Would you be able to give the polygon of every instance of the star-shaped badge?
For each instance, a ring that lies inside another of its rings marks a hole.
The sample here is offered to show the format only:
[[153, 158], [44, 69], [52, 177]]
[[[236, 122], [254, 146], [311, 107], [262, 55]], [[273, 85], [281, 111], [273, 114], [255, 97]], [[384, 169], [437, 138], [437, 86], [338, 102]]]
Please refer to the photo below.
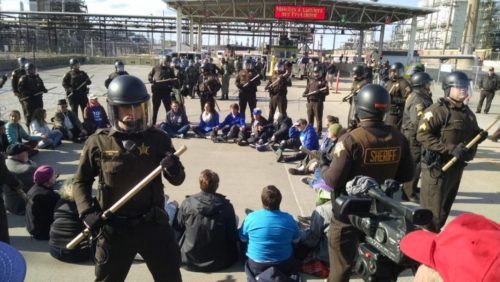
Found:
[[139, 151], [139, 155], [149, 155], [148, 150], [149, 150], [149, 146], [146, 146], [143, 142], [143, 144], [137, 147]]

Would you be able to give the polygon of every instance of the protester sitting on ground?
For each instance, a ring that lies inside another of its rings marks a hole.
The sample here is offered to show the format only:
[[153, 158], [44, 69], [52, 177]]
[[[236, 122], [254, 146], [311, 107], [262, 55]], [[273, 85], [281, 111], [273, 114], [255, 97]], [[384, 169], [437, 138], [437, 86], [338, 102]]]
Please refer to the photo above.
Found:
[[298, 274], [297, 264], [293, 255], [293, 249], [292, 244], [299, 242], [299, 230], [297, 224], [291, 215], [285, 212], [280, 211], [280, 205], [282, 198], [280, 191], [274, 186], [270, 185], [263, 188], [261, 198], [263, 209], [249, 213], [243, 222], [240, 231], [240, 238], [242, 242], [248, 243], [246, 255], [248, 259], [245, 265], [248, 279], [252, 278], [256, 280], [265, 275], [266, 271], [274, 271], [279, 272], [284, 279], [278, 281], [291, 281], [286, 279]]
[[58, 129], [50, 129], [46, 121], [46, 110], [42, 109], [43, 108], [39, 108], [34, 111], [31, 119], [30, 128], [31, 134], [42, 137], [42, 140], [38, 141], [37, 148], [44, 149], [53, 149], [61, 144], [62, 134]]
[[201, 192], [190, 196], [184, 200], [179, 209], [176, 222], [174, 222], [174, 228], [183, 233], [179, 241], [182, 263], [186, 265], [187, 269], [193, 271], [211, 272], [227, 268], [236, 262], [238, 258], [237, 244], [238, 240], [237, 222], [235, 212], [231, 203], [223, 195], [216, 193], [219, 186], [219, 177], [217, 173], [207, 169], [202, 171], [199, 178]]
[[190, 127], [188, 119], [185, 112], [180, 106], [178, 101], [174, 100], [171, 103], [171, 109], [166, 115], [165, 122], [162, 122], [159, 127], [164, 131], [171, 137], [185, 138], [188, 131]]
[[259, 108], [254, 108], [252, 113], [254, 118], [247, 141], [251, 146], [255, 147], [255, 145], [262, 145], [267, 142], [270, 137], [270, 132], [272, 132], [272, 128], [269, 127], [269, 123], [266, 118], [262, 117], [262, 110]]
[[55, 115], [52, 119], [54, 124], [53, 128], [60, 130], [63, 134], [63, 139], [68, 140], [79, 143], [85, 140], [88, 133], [83, 127], [82, 124], [78, 118], [72, 111], [68, 110], [68, 105], [66, 99], [60, 99], [57, 104], [58, 106], [57, 111]]
[[402, 238], [400, 245], [401, 251], [408, 256], [421, 264], [416, 273], [414, 281], [436, 282], [449, 281], [472, 281], [495, 282], [500, 281], [500, 224], [493, 221], [481, 215], [470, 213], [465, 213], [452, 220], [439, 234], [424, 230], [413, 231]]
[[2, 120], [0, 120], [0, 154], [6, 155], [6, 150], [9, 145], [8, 136], [7, 138], [5, 126], [6, 122]]
[[208, 102], [204, 104], [204, 110], [201, 114], [200, 117], [200, 121], [198, 125], [192, 125], [191, 128], [194, 133], [199, 137], [202, 138], [206, 138], [206, 134], [213, 132], [213, 128], [219, 125], [219, 115], [215, 110], [212, 104]]
[[28, 134], [19, 122], [21, 117], [20, 112], [16, 110], [12, 110], [9, 115], [9, 122], [5, 125], [7, 138], [8, 138], [9, 144], [16, 144], [23, 143], [23, 140], [29, 141], [24, 144], [30, 147], [30, 156], [35, 155], [39, 150], [34, 149], [39, 141], [44, 138], [40, 136], [32, 135]]
[[[245, 116], [239, 112], [239, 105], [236, 103], [232, 103], [230, 107], [231, 112], [227, 115], [223, 122], [217, 126], [213, 128], [214, 133], [213, 134], [213, 141], [215, 142], [226, 141], [230, 139], [235, 139], [236, 143], [240, 143], [244, 140], [245, 126], [246, 128], [245, 120]], [[222, 128], [222, 140], [219, 138], [217, 138], [218, 130]]]
[[290, 174], [295, 175], [303, 175], [307, 174], [312, 173], [317, 169], [318, 165], [318, 161], [321, 157], [325, 157], [331, 163], [333, 149], [338, 139], [343, 131], [340, 124], [336, 123], [328, 126], [327, 129], [327, 134], [323, 140], [318, 150], [316, 151], [310, 151], [311, 153], [306, 155], [297, 168], [289, 168], [288, 170]]
[[33, 179], [35, 183], [28, 192], [27, 197], [32, 201], [27, 203], [26, 208], [26, 224], [27, 230], [36, 240], [49, 240], [49, 234], [50, 226], [54, 219], [54, 208], [60, 197], [58, 193], [53, 190], [53, 187], [56, 182], [57, 175], [52, 167], [47, 165], [43, 165], [38, 167], [34, 174]]
[[281, 141], [286, 140], [289, 138], [289, 131], [293, 124], [293, 123], [292, 119], [285, 114], [283, 114], [278, 111], [277, 110], [274, 117], [273, 128], [273, 133], [270, 139], [270, 141], [278, 145]]
[[80, 262], [90, 260], [93, 256], [90, 244], [87, 240], [83, 241], [72, 250], [67, 249], [66, 245], [81, 232], [85, 229], [82, 221], [79, 216], [73, 194], [73, 178], [69, 178], [64, 181], [63, 187], [59, 191], [60, 198], [55, 205], [53, 218], [55, 219], [50, 227], [50, 234], [49, 244], [51, 256], [59, 260], [66, 262]]
[[295, 257], [301, 261], [300, 272], [317, 276], [321, 278], [327, 278], [329, 273], [328, 237], [327, 236], [331, 219], [333, 215], [332, 206], [330, 199], [331, 193], [325, 193], [319, 193], [318, 197], [323, 203], [315, 208], [310, 217], [304, 217], [298, 216], [299, 223], [303, 227], [300, 231], [300, 240], [297, 245], [295, 251]]
[[[23, 144], [12, 144], [7, 149], [8, 158], [5, 160], [5, 164], [9, 171], [22, 183], [25, 194], [34, 184], [33, 177], [34, 173], [38, 167], [36, 163], [30, 160], [28, 156], [30, 148]], [[4, 194], [4, 198], [6, 210], [8, 210], [11, 214], [20, 215], [25, 215], [25, 201], [17, 191], [6, 187], [3, 188]]]
[[[4, 184], [11, 189], [16, 190], [22, 190], [22, 185], [16, 177], [11, 173], [10, 173], [5, 164], [4, 156], [0, 153], [0, 187], [4, 186]], [[8, 229], [8, 220], [1, 191], [0, 189], [0, 241], [7, 243], [10, 243], [9, 233]]]
[[291, 139], [284, 142], [278, 147], [276, 151], [277, 157], [277, 162], [291, 162], [301, 160], [306, 157], [307, 154], [301, 151], [294, 154], [290, 156], [284, 156], [283, 151], [288, 148], [298, 150], [301, 145], [309, 151], [317, 150], [319, 149], [318, 136], [314, 128], [310, 125], [309, 125], [305, 119], [299, 119], [292, 127], [289, 132]]
[[99, 103], [98, 98], [95, 94], [91, 94], [87, 97], [89, 98], [87, 105], [84, 110], [83, 115], [83, 128], [87, 131], [88, 135], [94, 133], [97, 129], [110, 127], [110, 123], [105, 110], [103, 106]]

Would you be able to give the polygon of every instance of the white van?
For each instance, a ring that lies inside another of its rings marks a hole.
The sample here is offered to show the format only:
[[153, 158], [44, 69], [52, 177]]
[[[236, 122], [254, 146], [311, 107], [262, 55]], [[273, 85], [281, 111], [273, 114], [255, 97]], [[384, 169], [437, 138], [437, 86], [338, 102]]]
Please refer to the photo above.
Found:
[[224, 50], [218, 50], [216, 53], [216, 55], [219, 60], [223, 58], [224, 58]]

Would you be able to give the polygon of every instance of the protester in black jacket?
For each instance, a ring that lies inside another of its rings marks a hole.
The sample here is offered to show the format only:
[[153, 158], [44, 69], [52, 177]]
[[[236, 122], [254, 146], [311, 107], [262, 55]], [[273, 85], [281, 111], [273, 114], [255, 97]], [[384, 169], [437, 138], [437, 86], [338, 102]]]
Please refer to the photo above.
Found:
[[59, 192], [61, 198], [56, 204], [54, 211], [54, 220], [50, 228], [50, 240], [49, 238], [50, 254], [57, 259], [66, 262], [78, 262], [90, 260], [92, 254], [90, 246], [87, 240], [82, 241], [78, 246], [71, 250], [66, 249], [66, 245], [84, 229], [84, 225], [80, 219], [73, 196], [73, 179], [71, 178], [65, 181], [63, 186]]
[[288, 134], [289, 130], [292, 126], [293, 122], [292, 122], [291, 118], [286, 115], [281, 114], [280, 112], [276, 112], [274, 119], [274, 132], [271, 138], [271, 142], [272, 141], [279, 144], [282, 140], [286, 140], [289, 138]]
[[189, 197], [182, 203], [177, 215], [177, 219], [173, 227], [179, 231], [184, 232], [179, 242], [181, 250], [182, 263], [186, 265], [188, 269], [192, 271], [211, 272], [227, 268], [237, 261], [238, 256], [237, 245], [238, 238], [236, 217], [233, 206], [223, 195], [216, 193], [219, 182], [218, 174], [210, 170], [203, 170], [200, 175], [199, 179], [201, 192]]
[[56, 182], [56, 175], [53, 168], [47, 165], [42, 165], [34, 173], [34, 179], [35, 185], [29, 190], [27, 195], [31, 202], [28, 202], [26, 206], [26, 226], [29, 233], [37, 240], [49, 240], [49, 230], [53, 220], [54, 208], [60, 197], [53, 189], [53, 187]]

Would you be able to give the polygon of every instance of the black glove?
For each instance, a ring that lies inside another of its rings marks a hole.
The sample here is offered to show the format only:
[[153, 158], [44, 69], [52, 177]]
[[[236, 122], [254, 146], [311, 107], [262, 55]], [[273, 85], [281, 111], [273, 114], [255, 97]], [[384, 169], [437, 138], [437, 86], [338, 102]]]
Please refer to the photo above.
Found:
[[181, 165], [179, 158], [172, 153], [168, 152], [167, 152], [166, 156], [161, 160], [161, 165], [163, 169], [167, 171], [168, 174], [173, 175], [177, 174], [180, 171]]
[[453, 150], [451, 154], [459, 160], [463, 160], [464, 159], [466, 154], [468, 150], [464, 144], [463, 143], [459, 143]]
[[46, 93], [49, 91], [46, 89], [44, 89], [43, 92]]
[[320, 166], [330, 166], [331, 161], [328, 159], [327, 154], [328, 153], [324, 152], [319, 154], [319, 162]]
[[481, 143], [488, 138], [488, 132], [484, 130], [480, 130], [479, 135], [481, 136], [477, 144]]
[[99, 210], [94, 210], [87, 213], [86, 213], [82, 216], [84, 225], [90, 230], [93, 232], [97, 231], [104, 225], [104, 221], [102, 218], [103, 211]]

